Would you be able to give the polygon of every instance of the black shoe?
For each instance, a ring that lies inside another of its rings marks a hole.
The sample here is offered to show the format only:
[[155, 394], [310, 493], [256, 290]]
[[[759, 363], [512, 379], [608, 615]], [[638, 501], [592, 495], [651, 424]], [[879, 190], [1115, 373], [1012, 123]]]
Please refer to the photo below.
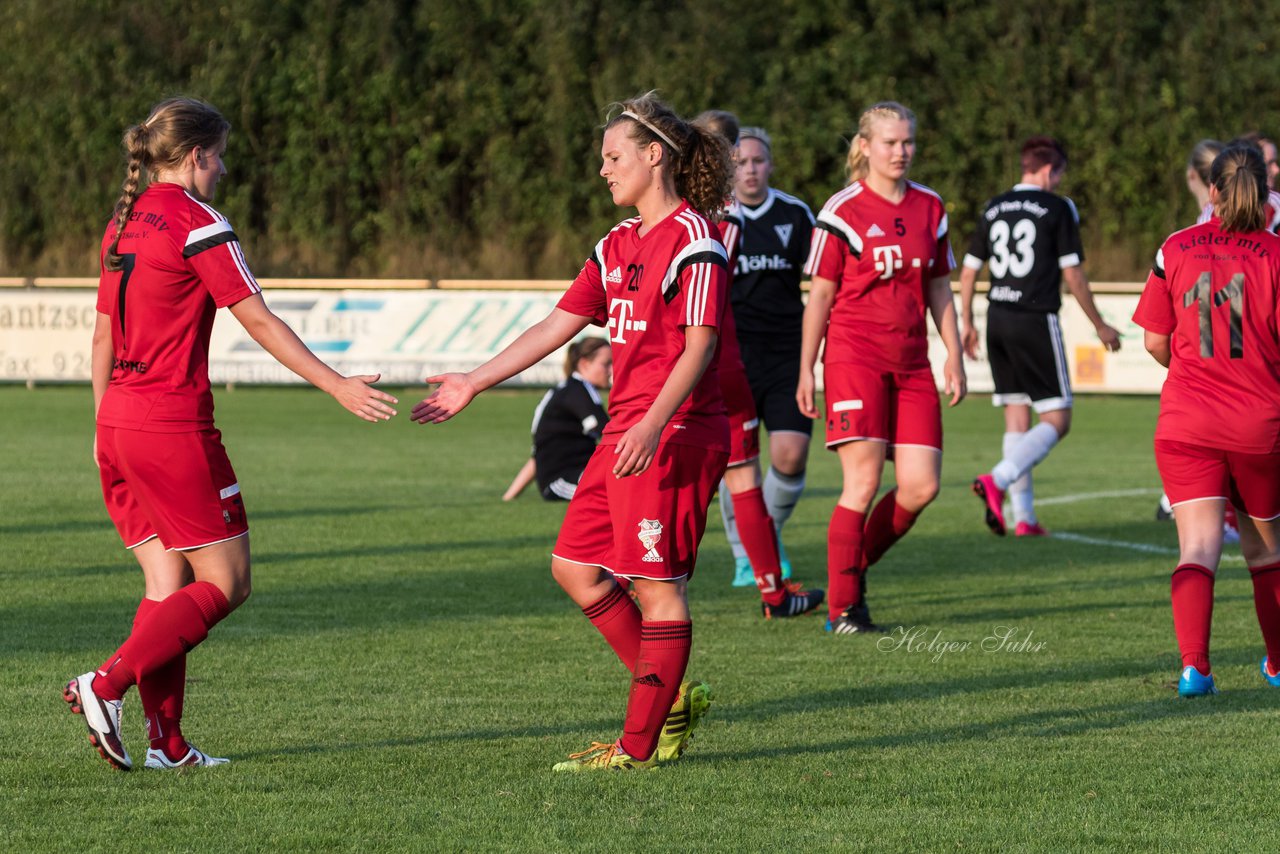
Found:
[[783, 602], [777, 605], [771, 605], [766, 602], [761, 602], [762, 612], [765, 619], [794, 617], [811, 611], [818, 607], [824, 600], [825, 595], [823, 589], [803, 590], [799, 585], [789, 586]]
[[868, 633], [879, 634], [885, 634], [886, 630], [872, 622], [869, 613], [865, 600], [860, 603], [845, 610], [832, 625], [831, 631], [836, 634]]

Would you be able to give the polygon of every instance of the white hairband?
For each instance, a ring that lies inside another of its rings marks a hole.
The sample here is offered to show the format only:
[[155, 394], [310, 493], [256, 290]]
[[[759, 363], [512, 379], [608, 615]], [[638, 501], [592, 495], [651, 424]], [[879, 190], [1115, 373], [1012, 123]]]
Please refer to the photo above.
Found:
[[649, 121], [629, 110], [625, 110], [619, 115], [633, 119], [643, 125], [664, 141], [676, 152], [680, 152], [680, 147], [665, 134]]

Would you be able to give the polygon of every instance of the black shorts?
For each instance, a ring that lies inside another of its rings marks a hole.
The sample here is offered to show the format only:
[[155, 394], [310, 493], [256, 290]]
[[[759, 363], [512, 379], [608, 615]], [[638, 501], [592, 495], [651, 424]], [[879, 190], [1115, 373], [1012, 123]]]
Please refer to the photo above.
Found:
[[1014, 311], [993, 304], [988, 310], [986, 344], [995, 390], [992, 400], [994, 405], [1031, 405], [1037, 413], [1072, 408], [1072, 394], [1068, 367], [1059, 319], [1056, 313]]
[[797, 432], [812, 436], [813, 422], [801, 413], [795, 398], [799, 374], [799, 350], [780, 350], [766, 346], [758, 346], [740, 339], [740, 347], [748, 381], [754, 397], [758, 414], [768, 432]]

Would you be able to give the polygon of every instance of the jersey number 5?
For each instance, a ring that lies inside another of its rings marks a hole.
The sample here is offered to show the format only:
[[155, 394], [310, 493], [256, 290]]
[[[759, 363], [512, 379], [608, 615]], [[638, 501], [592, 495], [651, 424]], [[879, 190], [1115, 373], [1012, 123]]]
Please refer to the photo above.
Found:
[[1185, 293], [1183, 303], [1186, 308], [1198, 303], [1201, 358], [1213, 358], [1214, 351], [1211, 308], [1230, 302], [1229, 317], [1229, 333], [1230, 359], [1243, 358], [1243, 294], [1245, 283], [1244, 273], [1236, 273], [1222, 290], [1213, 293], [1210, 273], [1206, 271], [1200, 274], [1194, 287]]
[[[1007, 274], [1014, 278], [1023, 278], [1030, 272], [1035, 260], [1034, 243], [1036, 236], [1036, 225], [1030, 218], [1017, 221], [1011, 228], [1007, 221], [997, 220], [990, 228], [989, 237], [992, 248], [992, 255], [989, 260], [990, 272], [995, 279], [1004, 278]], [[1014, 252], [1010, 252], [1010, 236], [1014, 242]]]

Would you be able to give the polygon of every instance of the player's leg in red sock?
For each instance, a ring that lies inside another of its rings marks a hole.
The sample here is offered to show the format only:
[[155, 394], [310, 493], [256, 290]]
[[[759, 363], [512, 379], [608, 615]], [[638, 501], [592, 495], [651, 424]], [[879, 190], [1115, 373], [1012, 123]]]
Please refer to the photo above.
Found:
[[[145, 717], [147, 734], [152, 748], [163, 750], [170, 759], [176, 761], [182, 758], [187, 752], [187, 745], [181, 729], [186, 676], [186, 654], [177, 657], [142, 679], [137, 686]], [[160, 604], [156, 599], [143, 598], [135, 615], [133, 629], [136, 633], [139, 628]]]
[[1250, 567], [1256, 613], [1263, 638], [1272, 675], [1280, 671], [1280, 563], [1263, 566]]
[[662, 729], [685, 674], [689, 658], [692, 632], [691, 621], [687, 620], [654, 621], [645, 620], [642, 625], [639, 659], [632, 679], [623, 733], [620, 743], [623, 750], [636, 759], [647, 760], [655, 751]]
[[[757, 585], [764, 601], [771, 605], [779, 605], [785, 600], [786, 592], [782, 584], [780, 560], [775, 526], [766, 509], [762, 490], [759, 486], [732, 494], [740, 539], [750, 559]], [[726, 481], [731, 476], [727, 472]]]
[[830, 619], [834, 621], [846, 609], [858, 603], [861, 597], [859, 577], [862, 561], [865, 515], [838, 504], [833, 511], [828, 532], [828, 609]]
[[1213, 605], [1214, 573], [1204, 566], [1193, 564], [1182, 564], [1175, 569], [1171, 581], [1171, 591], [1174, 626], [1183, 666], [1193, 666], [1203, 675], [1210, 674], [1209, 643]]
[[867, 519], [863, 546], [864, 558], [864, 567], [870, 567], [877, 563], [889, 549], [911, 529], [919, 515], [919, 511], [912, 511], [897, 503], [897, 489], [893, 489], [881, 498]]

